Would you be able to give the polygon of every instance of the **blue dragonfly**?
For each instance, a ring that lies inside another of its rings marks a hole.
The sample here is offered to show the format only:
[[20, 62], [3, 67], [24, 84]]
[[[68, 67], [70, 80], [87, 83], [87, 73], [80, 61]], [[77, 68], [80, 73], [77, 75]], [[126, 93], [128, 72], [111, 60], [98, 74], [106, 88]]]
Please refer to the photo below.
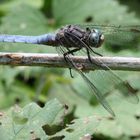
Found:
[[[66, 25], [58, 30], [56, 33], [50, 33], [42, 35], [37, 36], [33, 36], [11, 35], [3, 35], [5, 34], [0, 35], [0, 42], [10, 42], [14, 43], [19, 42], [23, 43], [38, 44], [53, 46], [57, 47], [58, 53], [64, 54], [63, 55], [65, 60], [69, 65], [72, 68], [78, 72], [87, 84], [103, 107], [113, 116], [115, 116], [114, 112], [105, 98], [101, 91], [96, 87], [82, 71], [71, 59], [71, 55], [74, 55], [74, 53], [79, 51], [82, 50], [87, 56], [90, 63], [97, 67], [101, 67], [102, 74], [100, 75], [108, 75], [108, 80], [118, 88], [122, 93], [122, 95], [134, 103], [138, 103], [139, 99], [136, 93], [137, 91], [126, 81], [124, 81], [107, 66], [100, 60], [100, 61], [102, 65], [97, 64], [95, 61], [93, 61], [91, 56], [95, 56], [95, 55], [103, 57], [102, 56], [102, 55], [96, 52], [95, 49], [101, 47], [104, 42], [112, 44], [121, 45], [128, 45], [126, 46], [132, 45], [140, 40], [140, 25], [132, 26], [117, 26], [111, 25], [113, 26], [101, 25]], [[73, 78], [72, 74], [71, 75]]]

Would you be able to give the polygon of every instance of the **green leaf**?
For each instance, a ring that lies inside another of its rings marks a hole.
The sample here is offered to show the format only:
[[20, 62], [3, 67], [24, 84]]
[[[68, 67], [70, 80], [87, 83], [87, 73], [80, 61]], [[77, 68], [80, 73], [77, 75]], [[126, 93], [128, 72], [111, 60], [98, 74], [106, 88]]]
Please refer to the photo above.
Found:
[[36, 7], [37, 8], [41, 8], [42, 4], [43, 4], [43, 0], [36, 0], [36, 2], [33, 0], [19, 0], [21, 1], [17, 0], [11, 0], [13, 1], [8, 1], [4, 2], [1, 4], [0, 5], [0, 11], [7, 12], [11, 9], [16, 8], [20, 5], [22, 4], [26, 4], [30, 6]]
[[96, 117], [92, 116], [83, 118], [79, 119], [76, 119], [72, 121], [70, 125], [66, 125], [68, 126], [63, 130], [50, 137], [51, 138], [63, 137], [63, 140], [76, 140], [80, 139], [83, 140], [85, 139], [90, 140], [92, 136], [90, 135], [93, 135], [95, 132], [98, 125], [100, 121], [100, 119]]
[[46, 125], [46, 124], [51, 126], [52, 125], [59, 123], [60, 123], [63, 112], [64, 111], [63, 106], [58, 100], [55, 99], [51, 101], [47, 102], [43, 108], [40, 108], [37, 104], [33, 103], [31, 103], [22, 109], [17, 106], [13, 108], [7, 113], [1, 113], [0, 122], [0, 130], [1, 140], [13, 139], [14, 140], [22, 140], [34, 138], [35, 139], [40, 138], [38, 139], [43, 139], [45, 138], [47, 140], [47, 136], [42, 128], [42, 126]]
[[45, 135], [49, 133], [47, 131], [45, 134], [45, 129], [43, 129], [43, 126], [48, 126], [52, 127], [55, 125], [60, 125], [60, 123], [62, 123], [65, 112], [64, 106], [56, 99], [54, 99], [45, 104], [44, 108], [40, 108], [37, 104], [33, 103], [31, 103], [23, 108], [23, 109], [16, 106], [8, 111], [9, 112], [1, 112], [0, 115], [0, 130], [1, 140], [8, 140], [6, 139], [17, 140], [36, 139], [45, 139], [47, 140], [51, 138], [63, 136], [65, 137], [64, 140], [72, 140], [70, 139], [76, 140], [80, 138], [92, 137], [90, 135], [94, 134], [97, 127], [101, 119], [97, 117], [91, 116], [74, 120], [68, 125], [60, 131], [55, 134], [49, 135]]
[[5, 16], [2, 19], [1, 29], [1, 33], [7, 33], [18, 34], [22, 33], [24, 35], [35, 35], [40, 32], [41, 33], [43, 33], [47, 28], [45, 27], [46, 23], [46, 19], [45, 18], [39, 10], [33, 7], [29, 6], [25, 4], [21, 4], [16, 8], [16, 12], [15, 9], [11, 9], [9, 13]]
[[[56, 18], [56, 23], [60, 25], [61, 24], [65, 24], [78, 23], [76, 24], [82, 23], [89, 20], [88, 19], [92, 20], [90, 22], [94, 24], [97, 23], [102, 23], [123, 24], [138, 24], [139, 22], [139, 21], [136, 17], [134, 12], [128, 13], [128, 9], [127, 7], [123, 5], [123, 6], [118, 3], [119, 2], [115, 0], [109, 1], [111, 0], [105, 0], [101, 2], [100, 1], [92, 0], [76, 0], [73, 2], [72, 2], [68, 0], [54, 0], [53, 8], [54, 14], [55, 20]], [[66, 7], [67, 4], [67, 9]]]
[[[115, 101], [112, 102], [111, 105], [114, 110], [116, 114], [116, 118], [112, 119], [110, 117], [106, 117], [102, 122], [102, 123], [99, 127], [98, 132], [103, 134], [104, 135], [109, 136], [113, 138], [115, 138], [120, 137], [126, 135], [124, 136], [129, 136], [129, 137], [133, 136], [137, 137], [139, 135], [140, 127], [139, 128], [140, 124], [138, 117], [140, 113], [140, 104], [135, 105], [124, 101], [125, 102], [119, 101], [121, 100], [116, 97], [118, 96], [115, 96], [113, 97]], [[96, 108], [95, 111], [98, 112], [98, 108]]]
[[[79, 102], [79, 106], [78, 104], [77, 107], [75, 114], [80, 117], [80, 116], [89, 115], [92, 113], [101, 116], [106, 116], [105, 119], [103, 119], [101, 124], [98, 129], [99, 135], [100, 133], [102, 134], [109, 137], [116, 138], [124, 136], [129, 136], [129, 137], [133, 136], [137, 137], [139, 135], [140, 129], [140, 123], [139, 119], [140, 113], [140, 104], [133, 104], [126, 99], [124, 98], [119, 98], [122, 96], [119, 96], [120, 92], [121, 91], [115, 90], [114, 90], [109, 94], [111, 94], [107, 99], [107, 100], [111, 107], [114, 111], [116, 115], [115, 119], [114, 117], [113, 119], [108, 112], [99, 104], [95, 106], [94, 106], [87, 103], [85, 99], [85, 103]], [[102, 85], [101, 83], [98, 85]], [[85, 94], [85, 93], [86, 92], [82, 93]], [[106, 83], [108, 84], [110, 83]], [[108, 86], [110, 85], [106, 85]], [[78, 84], [77, 85], [78, 87]], [[140, 99], [140, 96], [139, 97]]]

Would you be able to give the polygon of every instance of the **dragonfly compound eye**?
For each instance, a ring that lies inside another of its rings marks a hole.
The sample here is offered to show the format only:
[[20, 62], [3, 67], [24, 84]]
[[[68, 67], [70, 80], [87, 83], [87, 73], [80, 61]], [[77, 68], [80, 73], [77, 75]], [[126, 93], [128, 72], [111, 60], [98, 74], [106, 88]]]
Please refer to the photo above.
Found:
[[104, 36], [99, 30], [95, 29], [91, 32], [91, 33], [89, 37], [89, 44], [92, 48], [93, 47], [97, 48], [101, 46], [104, 40]]

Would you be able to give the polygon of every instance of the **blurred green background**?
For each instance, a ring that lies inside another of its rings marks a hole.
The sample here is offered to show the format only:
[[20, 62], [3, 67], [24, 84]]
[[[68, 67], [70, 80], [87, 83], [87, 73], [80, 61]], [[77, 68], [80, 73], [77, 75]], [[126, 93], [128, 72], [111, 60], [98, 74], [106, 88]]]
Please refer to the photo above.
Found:
[[[79, 118], [94, 115], [104, 118], [101, 123], [97, 128], [97, 132], [93, 137], [94, 140], [112, 139], [119, 140], [136, 140], [140, 139], [140, 104], [135, 105], [128, 102], [116, 95], [119, 91], [115, 89], [111, 91], [111, 95], [107, 98], [116, 115], [115, 119], [110, 118], [108, 113], [96, 100], [94, 96], [90, 93], [83, 80], [75, 72], [73, 80], [70, 76], [68, 69], [40, 67], [24, 67], [0, 66], [0, 107], [1, 111], [7, 111], [11, 107], [17, 103], [21, 108], [32, 102], [36, 102], [39, 106], [43, 107], [45, 103], [56, 97], [62, 104], [67, 104], [69, 107], [68, 114], [65, 118], [65, 123], [69, 122], [75, 118]], [[112, 24], [118, 25], [131, 24], [140, 25], [140, 0], [127, 0], [123, 1], [119, 0], [77, 0], [72, 1], [70, 0], [0, 0], [0, 33], [9, 34], [37, 35], [55, 31], [62, 26], [68, 24], [82, 24], [86, 23], [95, 24]], [[0, 43], [0, 52], [16, 52], [57, 53], [55, 48], [47, 46], [16, 43]], [[100, 50], [104, 55], [119, 56], [127, 56], [140, 57], [140, 43], [136, 46], [134, 43], [135, 49], [133, 46], [124, 48], [120, 46], [116, 47], [103, 45], [105, 46]], [[139, 72], [123, 72], [117, 72], [122, 78], [130, 83], [139, 91], [140, 89], [140, 76]], [[107, 88], [110, 83], [106, 83], [95, 74], [94, 77], [94, 81], [96, 81], [99, 88]], [[90, 72], [88, 75], [92, 78], [94, 72]], [[58, 132], [55, 128], [51, 131]]]

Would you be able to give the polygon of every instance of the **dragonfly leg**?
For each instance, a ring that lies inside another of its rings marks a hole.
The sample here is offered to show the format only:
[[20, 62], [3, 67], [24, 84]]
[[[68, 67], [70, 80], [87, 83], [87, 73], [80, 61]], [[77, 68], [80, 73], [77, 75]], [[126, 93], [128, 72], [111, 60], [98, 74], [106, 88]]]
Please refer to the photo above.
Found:
[[[75, 78], [74, 77], [72, 73], [72, 68], [69, 68], [71, 78]], [[69, 50], [71, 49], [67, 48], [68, 51], [71, 51]], [[74, 53], [70, 53], [73, 55], [74, 55]]]
[[73, 53], [78, 51], [82, 48], [75, 48], [77, 49], [69, 50], [69, 51], [64, 53], [63, 56], [64, 54], [64, 58], [67, 62], [67, 57], [66, 59], [67, 55], [72, 54], [73, 56]]
[[[71, 51], [68, 47], [67, 49], [69, 53]], [[74, 52], [71, 52], [72, 55], [74, 55]]]
[[74, 77], [72, 73], [72, 68], [69, 68], [69, 70], [71, 78], [75, 78]]
[[[72, 50], [68, 49], [68, 52], [67, 52], [63, 54], [64, 56], [65, 61], [71, 64], [73, 68], [74, 66], [75, 68], [75, 64], [71, 61], [68, 59], [67, 58], [68, 55], [70, 54], [75, 55], [73, 53], [78, 51], [82, 48], [77, 48]], [[71, 78], [75, 78], [74, 77], [72, 73], [72, 68], [69, 68], [70, 72], [70, 73]]]
[[89, 50], [86, 48], [88, 59], [91, 63], [92, 63], [92, 62]]
[[[97, 55], [102, 57], [103, 55], [92, 50], [93, 53]], [[89, 49], [88, 48], [88, 50], [89, 50]]]

